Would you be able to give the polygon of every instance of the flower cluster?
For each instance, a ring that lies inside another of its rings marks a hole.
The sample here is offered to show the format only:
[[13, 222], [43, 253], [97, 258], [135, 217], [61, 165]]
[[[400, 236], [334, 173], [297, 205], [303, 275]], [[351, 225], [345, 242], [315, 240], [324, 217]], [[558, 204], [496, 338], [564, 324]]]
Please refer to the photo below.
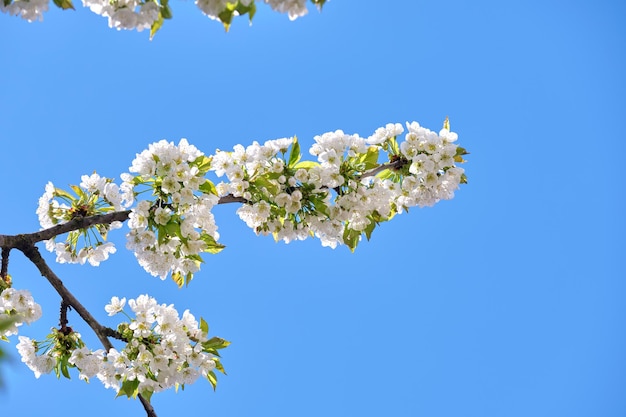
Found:
[[[379, 129], [367, 139], [338, 130], [317, 136], [310, 152], [318, 160], [300, 162], [301, 155], [297, 138], [268, 141], [261, 145], [256, 142], [246, 148], [238, 144], [232, 152], [217, 151], [211, 168], [220, 177], [225, 175], [229, 181], [217, 185], [218, 194], [244, 198], [246, 202], [237, 212], [242, 220], [258, 234], [272, 234], [275, 239], [288, 242], [314, 236], [319, 238], [324, 246], [335, 247], [339, 244], [346, 244], [353, 251], [364, 233], [368, 239], [376, 225], [413, 206], [430, 206], [443, 199], [451, 199], [460, 183], [465, 182], [463, 170], [455, 165], [466, 151], [453, 143], [458, 136], [450, 131], [447, 121], [439, 135], [414, 123], [407, 123], [408, 132], [400, 145], [396, 139], [405, 131], [401, 124], [389, 124]], [[377, 161], [381, 152], [388, 152], [388, 161], [381, 164]]]
[[[195, 382], [200, 377], [207, 378], [215, 389], [217, 382], [215, 371], [225, 372], [220, 362], [218, 351], [228, 346], [229, 342], [218, 337], [208, 338], [208, 326], [203, 319], [199, 323], [187, 309], [181, 318], [173, 305], [158, 304], [155, 299], [146, 295], [142, 295], [127, 302], [135, 317], [118, 326], [118, 337], [127, 343], [121, 351], [113, 348], [106, 352], [101, 349], [92, 351], [85, 346], [76, 332], [55, 330], [44, 342], [37, 342], [22, 336], [17, 348], [23, 360], [37, 376], [56, 370], [57, 376], [63, 375], [69, 378], [68, 368], [78, 368], [79, 378], [87, 381], [94, 377], [98, 378], [106, 388], [114, 389], [121, 396], [136, 397], [139, 393], [149, 398], [153, 393]], [[113, 297], [110, 304], [104, 308], [111, 316], [124, 311], [126, 298]]]
[[127, 248], [133, 250], [141, 266], [153, 276], [160, 276], [162, 280], [171, 272], [174, 279], [179, 285], [190, 280], [195, 272], [199, 270], [202, 252], [218, 253], [224, 247], [216, 242], [219, 236], [211, 209], [218, 201], [213, 184], [204, 178], [212, 161], [183, 138], [178, 145], [164, 140], [150, 145], [148, 149], [137, 155], [129, 170], [137, 175], [123, 174], [124, 187], [134, 188], [136, 196], [149, 193], [149, 199], [141, 199], [132, 210], [128, 224], [130, 231], [127, 235]]
[[[96, 172], [91, 175], [82, 175], [80, 186], [70, 186], [75, 195], [57, 188], [50, 182], [46, 185], [44, 194], [40, 197], [37, 212], [42, 229], [50, 228], [57, 224], [61, 224], [78, 217], [83, 217], [123, 210], [133, 202], [132, 188], [125, 184], [120, 187], [109, 178], [100, 177]], [[92, 266], [97, 266], [117, 250], [111, 242], [104, 243], [109, 230], [122, 227], [120, 222], [96, 225], [89, 228], [70, 232], [64, 242], [55, 242], [54, 238], [46, 241], [46, 248], [50, 251], [55, 251], [58, 263], [78, 263], [83, 264], [88, 261]]]
[[[139, 393], [143, 394], [162, 391], [169, 388], [193, 383], [200, 377], [207, 378], [215, 388], [217, 381], [214, 370], [224, 371], [219, 359], [218, 350], [228, 346], [229, 342], [219, 338], [208, 338], [208, 326], [202, 318], [199, 323], [187, 309], [180, 317], [173, 305], [157, 304], [155, 299], [145, 294], [127, 302], [135, 317], [128, 323], [124, 323], [118, 326], [118, 331], [127, 342], [126, 347], [120, 351], [112, 349], [106, 355], [107, 360], [102, 363], [97, 376], [105, 385], [131, 397]], [[122, 311], [126, 300], [114, 297], [106, 309], [110, 316]], [[83, 372], [85, 362], [91, 360], [89, 355], [85, 353], [85, 358], [75, 361], [77, 367]]]
[[6, 340], [7, 336], [18, 334], [18, 327], [25, 323], [29, 324], [39, 319], [42, 314], [41, 306], [35, 302], [31, 294], [28, 290], [17, 290], [13, 288], [6, 288], [0, 292], [0, 322], [9, 324], [0, 334], [0, 339]]
[[408, 132], [405, 137], [405, 141], [400, 144], [401, 155], [409, 161], [410, 165], [402, 180], [402, 191], [397, 200], [398, 207], [431, 206], [441, 200], [446, 200], [454, 197], [454, 192], [460, 184], [465, 182], [464, 170], [456, 166], [456, 162], [463, 162], [462, 155], [466, 154], [465, 150], [454, 143], [457, 139], [457, 134], [450, 131], [447, 121], [439, 134], [420, 126], [416, 121], [407, 125]]
[[[226, 0], [196, 0], [197, 7], [206, 15], [211, 19], [221, 21], [228, 30], [232, 17], [247, 14], [252, 18], [256, 9], [255, 0], [240, 0], [236, 1]], [[306, 15], [308, 11], [306, 5], [308, 0], [262, 0], [267, 4], [275, 11], [288, 14], [290, 20], [294, 20], [299, 17]], [[319, 7], [321, 7], [325, 1], [317, 0], [311, 1]]]
[[[160, 28], [165, 20], [173, 16], [167, 0], [82, 0], [83, 5], [95, 13], [108, 18], [109, 27], [119, 29], [135, 29], [139, 32], [149, 28], [151, 39]], [[213, 20], [220, 21], [228, 31], [233, 17], [248, 14], [251, 22], [256, 10], [256, 0], [196, 0], [195, 4], [203, 13]], [[43, 13], [47, 11], [49, 6], [49, 0], [2, 0], [0, 4], [0, 11], [24, 18], [30, 22], [37, 20], [43, 21]], [[262, 0], [275, 11], [288, 14], [290, 21], [307, 14], [307, 0]], [[71, 0], [54, 0], [55, 5], [63, 9], [75, 9]], [[326, 0], [309, 0], [320, 9]]]
[[[184, 139], [177, 144], [163, 140], [152, 144], [134, 159], [128, 173], [122, 175], [122, 187], [99, 175], [83, 176], [80, 187], [72, 186], [77, 198], [49, 183], [36, 211], [44, 228], [78, 216], [88, 216], [124, 208], [137, 199], [128, 220], [127, 248], [133, 251], [141, 266], [152, 275], [164, 279], [170, 274], [179, 287], [189, 282], [202, 265], [202, 252], [217, 253], [222, 250], [212, 209], [219, 202], [236, 201], [244, 204], [236, 211], [241, 219], [258, 234], [269, 235], [286, 242], [318, 237], [323, 246], [347, 245], [353, 251], [364, 236], [369, 239], [375, 227], [414, 206], [431, 206], [441, 200], [451, 199], [461, 183], [466, 183], [465, 171], [456, 165], [464, 162], [465, 149], [456, 144], [457, 135], [450, 131], [448, 119], [439, 133], [422, 127], [416, 122], [406, 123], [406, 130], [399, 122], [378, 128], [368, 139], [338, 130], [317, 136], [309, 151], [318, 161], [301, 161], [300, 145], [296, 137], [271, 140], [246, 146], [236, 145], [231, 152], [219, 151], [209, 158]], [[65, 243], [47, 242], [47, 247], [57, 252], [57, 261], [98, 264], [116, 250], [111, 243], [102, 243], [109, 229], [119, 227], [119, 223], [95, 225], [89, 229], [70, 232]], [[227, 179], [216, 186], [205, 177], [209, 171]], [[90, 240], [78, 250], [78, 236]]]
[[146, 29], [151, 29], [153, 25], [160, 17], [161, 5], [155, 1], [150, 0], [146, 1], [134, 0], [117, 0], [113, 1], [107, 0], [82, 0], [85, 7], [89, 7], [92, 12], [108, 18], [108, 23], [110, 28], [123, 29], [135, 29], [140, 32]]
[[0, 11], [12, 15], [21, 17], [29, 22], [32, 22], [36, 20], [43, 21], [43, 13], [48, 10], [49, 0], [15, 0], [7, 4], [3, 1], [0, 1]]
[[52, 333], [48, 335], [44, 341], [38, 342], [24, 336], [19, 336], [19, 341], [17, 348], [22, 360], [33, 372], [38, 379], [42, 374], [48, 374], [54, 370], [58, 378], [62, 375], [69, 379], [69, 368], [74, 367], [69, 361], [74, 351], [85, 347], [81, 339], [81, 335], [75, 332], [70, 328], [67, 327], [62, 329], [52, 329]]

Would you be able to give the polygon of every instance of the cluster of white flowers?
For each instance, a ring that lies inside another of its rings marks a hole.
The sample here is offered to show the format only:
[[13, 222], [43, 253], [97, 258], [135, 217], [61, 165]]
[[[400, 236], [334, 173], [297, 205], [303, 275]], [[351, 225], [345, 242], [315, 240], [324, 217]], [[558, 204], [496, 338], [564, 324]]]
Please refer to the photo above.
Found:
[[[457, 147], [454, 143], [457, 135], [444, 129], [438, 134], [413, 123], [407, 123], [408, 132], [400, 146], [395, 139], [405, 131], [401, 124], [389, 124], [379, 129], [367, 139], [338, 130], [315, 137], [315, 143], [309, 151], [319, 162], [299, 163], [290, 163], [285, 157], [288, 148], [298, 143], [293, 139], [281, 139], [260, 145], [256, 142], [246, 148], [238, 144], [231, 153], [218, 151], [214, 157], [212, 169], [219, 177], [226, 175], [229, 181], [217, 185], [219, 195], [231, 194], [248, 200], [237, 212], [242, 220], [258, 234], [273, 234], [276, 239], [288, 242], [314, 236], [320, 238], [322, 245], [333, 247], [346, 242], [353, 249], [355, 241], [362, 232], [370, 233], [377, 222], [387, 220], [396, 213], [413, 206], [430, 206], [442, 199], [450, 199], [462, 180], [463, 170], [455, 166]], [[404, 166], [388, 169], [375, 175], [369, 175], [366, 168], [378, 165], [378, 151], [390, 149], [390, 161], [404, 162]]]
[[[125, 29], [141, 31], [152, 28], [159, 19], [171, 18], [171, 10], [156, 0], [82, 0], [83, 6], [89, 8], [92, 12], [108, 18], [108, 26], [119, 30]], [[221, 21], [228, 28], [232, 16], [250, 12], [250, 20], [254, 12], [255, 0], [196, 0], [195, 4], [201, 11], [211, 19]], [[12, 0], [7, 6], [0, 0], [0, 11], [9, 14], [22, 17], [30, 22], [37, 20], [42, 21], [44, 12], [48, 11], [49, 5], [49, 0]], [[307, 0], [262, 0], [274, 10], [281, 13], [287, 13], [290, 21], [307, 14]], [[73, 8], [70, 1], [62, 8]], [[318, 6], [324, 2], [314, 1]], [[224, 16], [229, 16], [225, 20]]]
[[287, 13], [290, 20], [294, 20], [307, 14], [306, 0], [263, 0], [270, 5], [272, 9], [281, 13]]
[[405, 141], [400, 144], [401, 153], [411, 163], [409, 171], [412, 175], [405, 176], [402, 182], [401, 192], [397, 199], [398, 208], [417, 206], [431, 206], [441, 200], [452, 199], [461, 182], [465, 170], [455, 165], [455, 157], [457, 153], [457, 145], [453, 142], [457, 141], [457, 134], [445, 128], [438, 133], [422, 127], [416, 122], [407, 123], [408, 132], [405, 137]]
[[[213, 20], [220, 20], [219, 15], [228, 10], [226, 8], [236, 2], [228, 0], [196, 0], [195, 3], [198, 8], [206, 15]], [[250, 4], [254, 3], [254, 0], [239, 0], [238, 3], [244, 6], [250, 6]]]
[[[157, 392], [181, 385], [194, 383], [201, 376], [207, 378], [214, 386], [216, 382], [215, 369], [224, 372], [216, 354], [217, 350], [227, 346], [228, 342], [218, 338], [208, 339], [208, 325], [204, 329], [187, 309], [181, 318], [173, 305], [158, 304], [155, 299], [144, 294], [134, 299], [129, 300], [128, 305], [136, 316], [130, 322], [121, 324], [118, 328], [127, 344], [121, 351], [113, 348], [106, 352], [101, 349], [92, 351], [78, 341], [69, 355], [67, 363], [80, 371], [79, 378], [87, 381], [94, 377], [98, 378], [105, 386], [130, 397], [138, 393]], [[60, 360], [59, 349], [55, 347], [42, 348], [43, 344], [34, 341], [26, 337], [21, 337], [17, 347], [22, 359], [37, 376], [51, 372]], [[123, 311], [126, 302], [125, 298], [113, 297], [110, 304], [104, 308], [111, 316]], [[73, 334], [71, 339], [79, 340], [81, 335]]]
[[0, 294], [0, 321], [9, 320], [10, 326], [0, 333], [0, 339], [4, 339], [8, 336], [18, 334], [18, 327], [25, 323], [29, 324], [39, 319], [42, 314], [41, 306], [35, 302], [31, 294], [28, 290], [17, 290], [13, 288], [6, 288]]
[[109, 27], [119, 29], [135, 29], [139, 31], [146, 29], [150, 29], [155, 21], [159, 18], [159, 13], [160, 5], [154, 1], [126, 0], [82, 0], [85, 7], [89, 7], [92, 12], [108, 18]]
[[38, 378], [43, 374], [48, 374], [53, 370], [57, 362], [56, 358], [53, 356], [52, 352], [48, 351], [41, 355], [37, 355], [38, 349], [37, 343], [31, 339], [25, 336], [19, 336], [19, 342], [16, 347], [21, 357], [21, 359], [33, 372], [36, 378]]
[[219, 236], [211, 209], [218, 203], [218, 197], [202, 187], [212, 184], [204, 178], [211, 161], [183, 138], [178, 145], [164, 140], [152, 144], [134, 159], [129, 170], [138, 176], [123, 174], [127, 187], [147, 187], [147, 191], [151, 191], [152, 200], [141, 200], [132, 210], [128, 224], [130, 231], [127, 236], [127, 248], [133, 251], [142, 267], [153, 276], [159, 276], [164, 280], [169, 272], [186, 276], [199, 270], [200, 259], [199, 254], [216, 248]]
[[[299, 17], [306, 15], [308, 11], [306, 6], [307, 0], [263, 0], [265, 3], [270, 5], [273, 10], [282, 13], [287, 13], [290, 20], [294, 20]], [[220, 15], [229, 10], [233, 10], [233, 5], [237, 2], [229, 0], [196, 0], [196, 5], [205, 15], [214, 20], [221, 20]], [[239, 0], [238, 4], [247, 7], [256, 2], [254, 0]], [[237, 15], [236, 9], [234, 15]]]
[[47, 11], [49, 6], [49, 0], [15, 0], [5, 6], [4, 1], [0, 1], [0, 11], [15, 16], [19, 16], [30, 22], [37, 20], [42, 21], [43, 19], [43, 13]]
[[[179, 286], [189, 282], [200, 267], [203, 252], [217, 253], [224, 247], [217, 242], [219, 236], [212, 210], [222, 197], [234, 197], [245, 203], [236, 211], [241, 219], [258, 234], [273, 235], [276, 240], [290, 241], [318, 237], [324, 247], [345, 244], [353, 251], [363, 235], [369, 238], [376, 225], [413, 206], [431, 206], [443, 199], [451, 199], [461, 183], [466, 182], [463, 168], [457, 167], [466, 151], [455, 144], [458, 135], [450, 131], [447, 120], [439, 134], [422, 127], [416, 122], [406, 123], [407, 132], [402, 141], [398, 140], [405, 130], [400, 123], [391, 123], [378, 129], [368, 139], [338, 130], [317, 136], [309, 151], [318, 161], [301, 161], [300, 147], [296, 137], [266, 141], [263, 145], [256, 142], [248, 146], [236, 145], [231, 152], [217, 151], [213, 157], [207, 157], [184, 138], [177, 144], [163, 140], [152, 144], [134, 159], [129, 170], [132, 174], [122, 174], [122, 187], [99, 175], [83, 176], [80, 187], [71, 187], [78, 194], [76, 198], [48, 183], [37, 210], [43, 228], [78, 217], [125, 209], [140, 195], [150, 194], [148, 198], [140, 199], [130, 213], [126, 247], [134, 252], [141, 266], [152, 275], [164, 279], [170, 273]], [[97, 265], [115, 251], [113, 244], [103, 242], [96, 236], [96, 242], [77, 249], [78, 236], [90, 236], [86, 230], [71, 231], [65, 243], [46, 242], [47, 249], [57, 251], [57, 261]], [[90, 229], [104, 240], [108, 230], [120, 227], [119, 223], [95, 226]], [[211, 170], [228, 180], [215, 185], [204, 176]], [[379, 163], [379, 153], [387, 152], [387, 159]]]
[[[191, 384], [201, 376], [211, 379], [215, 377], [213, 372], [220, 360], [206, 350], [208, 340], [206, 331], [201, 329], [198, 322], [187, 309], [180, 318], [173, 305], [158, 304], [155, 299], [145, 294], [129, 301], [128, 305], [136, 316], [121, 333], [130, 339], [125, 348], [120, 351], [112, 349], [104, 356], [107, 360], [102, 360], [103, 352], [88, 353], [84, 351], [78, 354], [74, 363], [83, 373], [85, 368], [94, 369], [93, 363], [99, 360], [100, 366], [96, 375], [107, 388], [112, 388], [118, 391], [126, 381], [139, 381], [137, 392], [158, 392], [181, 384]], [[123, 309], [126, 300], [114, 297], [106, 308], [110, 315]]]
[[[82, 175], [80, 187], [72, 187], [78, 196], [73, 196], [66, 192], [58, 189], [50, 182], [46, 185], [44, 194], [40, 197], [37, 212], [42, 229], [50, 228], [57, 224], [62, 224], [78, 216], [87, 216], [122, 210], [132, 204], [134, 198], [131, 185], [124, 184], [120, 187], [111, 179], [99, 176], [96, 172], [91, 175]], [[77, 231], [70, 232], [65, 242], [55, 242], [54, 238], [45, 242], [47, 250], [56, 252], [58, 263], [83, 263], [88, 262], [95, 267], [117, 250], [111, 242], [104, 243], [108, 230], [121, 228], [121, 222], [114, 222], [109, 225], [98, 225], [90, 229], [93, 233]], [[84, 245], [78, 248], [78, 239], [81, 235], [84, 239]]]

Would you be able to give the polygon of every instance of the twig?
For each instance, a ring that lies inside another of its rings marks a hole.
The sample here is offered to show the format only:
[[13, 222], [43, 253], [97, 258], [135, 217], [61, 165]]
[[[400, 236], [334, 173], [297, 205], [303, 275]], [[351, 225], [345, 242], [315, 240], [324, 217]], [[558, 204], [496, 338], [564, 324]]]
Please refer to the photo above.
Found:
[[66, 299], [62, 299], [60, 309], [60, 318], [59, 320], [60, 332], [66, 335], [70, 333], [72, 330], [70, 326], [68, 329], [67, 323], [68, 325], [67, 312], [70, 307], [69, 304], [64, 300]]
[[2, 247], [1, 257], [0, 278], [1, 279], [7, 284], [9, 284], [8, 279], [8, 272], [9, 256], [11, 248], [7, 247]]

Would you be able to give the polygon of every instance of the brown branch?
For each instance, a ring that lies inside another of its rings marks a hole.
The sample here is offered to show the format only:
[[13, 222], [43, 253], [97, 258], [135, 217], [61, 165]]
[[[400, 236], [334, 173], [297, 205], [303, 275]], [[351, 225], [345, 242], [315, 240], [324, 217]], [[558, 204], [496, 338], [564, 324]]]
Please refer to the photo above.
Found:
[[7, 247], [2, 247], [1, 258], [0, 277], [6, 284], [10, 284], [8, 277], [8, 272], [9, 256], [11, 248]]
[[371, 170], [365, 172], [357, 178], [360, 179], [374, 176], [377, 174], [387, 169], [398, 170], [402, 168], [408, 161], [402, 158], [395, 161], [387, 163], [382, 164], [379, 166]]
[[60, 332], [66, 335], [73, 330], [70, 328], [72, 327], [68, 328], [67, 323], [68, 325], [67, 312], [70, 307], [68, 303], [67, 303], [64, 298], [61, 302], [60, 311], [60, 321], [59, 319]]
[[[17, 247], [38, 269], [42, 275], [46, 278], [59, 294], [63, 300], [61, 310], [62, 314], [61, 321], [61, 328], [67, 321], [65, 314], [68, 306], [71, 306], [92, 329], [96, 334], [100, 341], [108, 352], [113, 346], [107, 336], [117, 335], [118, 333], [100, 324], [90, 313], [74, 296], [64, 285], [60, 278], [51, 270], [39, 252], [38, 248], [31, 243], [30, 245]], [[139, 394], [138, 396], [146, 412], [148, 417], [157, 417], [156, 413], [149, 401]]]
[[138, 397], [144, 408], [146, 412], [148, 417], [157, 417], [157, 415], [154, 409], [149, 401], [140, 394], [138, 394]]
[[32, 243], [50, 239], [58, 235], [68, 232], [93, 226], [99, 224], [109, 224], [118, 221], [122, 222], [128, 220], [131, 210], [127, 210], [123, 211], [85, 217], [77, 217], [65, 223], [57, 225], [41, 231], [25, 235], [30, 238]]

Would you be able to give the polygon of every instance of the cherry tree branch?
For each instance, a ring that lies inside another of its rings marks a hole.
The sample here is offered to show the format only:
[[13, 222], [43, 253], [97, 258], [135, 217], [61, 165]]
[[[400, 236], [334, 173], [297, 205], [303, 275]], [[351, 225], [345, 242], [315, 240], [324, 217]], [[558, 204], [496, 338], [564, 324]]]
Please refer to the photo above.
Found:
[[[16, 248], [24, 253], [24, 254], [37, 268], [43, 277], [45, 277], [62, 298], [62, 312], [66, 313], [67, 306], [72, 307], [79, 315], [92, 329], [100, 341], [107, 351], [114, 348], [107, 336], [115, 336], [116, 332], [100, 324], [91, 314], [65, 286], [61, 280], [51, 269], [47, 264], [34, 243], [18, 245]], [[140, 394], [138, 396], [146, 412], [148, 417], [157, 417], [156, 412], [148, 400]], [[61, 326], [67, 323], [67, 319], [62, 317], [61, 320]]]

